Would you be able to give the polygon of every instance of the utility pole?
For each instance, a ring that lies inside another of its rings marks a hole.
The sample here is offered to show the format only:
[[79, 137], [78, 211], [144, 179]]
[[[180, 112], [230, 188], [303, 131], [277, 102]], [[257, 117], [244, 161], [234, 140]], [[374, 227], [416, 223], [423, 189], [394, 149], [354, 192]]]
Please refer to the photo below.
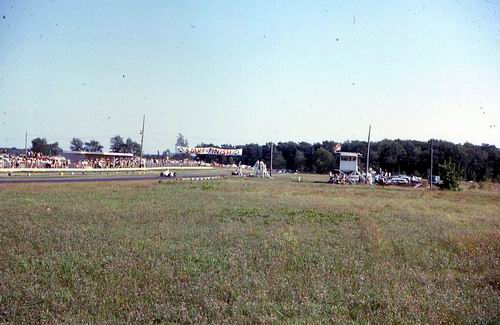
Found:
[[27, 143], [27, 130], [25, 133], [25, 154], [26, 158], [28, 156]]
[[270, 176], [272, 176], [273, 162], [273, 142], [271, 142], [271, 150], [270, 165]]
[[430, 188], [432, 191], [432, 184], [433, 166], [433, 142], [431, 138], [430, 144], [431, 148], [430, 149], [430, 175], [429, 180]]
[[144, 135], [145, 119], [145, 115], [143, 115], [143, 118], [142, 129], [140, 133], [141, 135], [141, 140], [140, 157], [140, 158], [142, 162], [143, 152], [143, 145]]
[[368, 140], [367, 149], [366, 170], [366, 182], [368, 182], [369, 167], [370, 157], [370, 145], [371, 127], [371, 123], [369, 126]]

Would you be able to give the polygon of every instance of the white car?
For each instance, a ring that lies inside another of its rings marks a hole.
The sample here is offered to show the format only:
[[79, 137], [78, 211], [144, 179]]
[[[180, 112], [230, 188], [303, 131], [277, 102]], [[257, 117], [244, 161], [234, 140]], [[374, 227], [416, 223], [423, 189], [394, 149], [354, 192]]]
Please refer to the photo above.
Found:
[[420, 177], [414, 176], [413, 175], [411, 179], [412, 183], [420, 183], [422, 182], [422, 178]]
[[161, 177], [176, 177], [176, 172], [172, 172], [169, 170], [165, 170], [167, 171], [162, 171], [160, 174]]
[[394, 177], [390, 179], [391, 184], [400, 185], [409, 184], [409, 182], [408, 178], [404, 177]]

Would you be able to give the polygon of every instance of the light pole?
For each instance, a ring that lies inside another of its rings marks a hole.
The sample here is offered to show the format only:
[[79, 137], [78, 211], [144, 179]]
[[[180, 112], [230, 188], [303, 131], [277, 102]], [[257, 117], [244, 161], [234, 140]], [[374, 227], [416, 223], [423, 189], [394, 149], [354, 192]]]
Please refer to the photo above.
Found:
[[272, 176], [273, 162], [273, 142], [271, 142], [271, 150], [270, 165], [270, 176]]
[[370, 145], [371, 127], [371, 123], [369, 126], [368, 140], [367, 149], [366, 172], [366, 183], [368, 183], [369, 166], [370, 158]]
[[430, 188], [432, 191], [432, 187], [433, 169], [433, 142], [431, 138], [430, 143], [430, 175], [429, 180]]
[[145, 115], [143, 115], [143, 118], [142, 129], [140, 133], [141, 133], [141, 141], [140, 158], [142, 162], [143, 152], [143, 145], [144, 135], [145, 119]]

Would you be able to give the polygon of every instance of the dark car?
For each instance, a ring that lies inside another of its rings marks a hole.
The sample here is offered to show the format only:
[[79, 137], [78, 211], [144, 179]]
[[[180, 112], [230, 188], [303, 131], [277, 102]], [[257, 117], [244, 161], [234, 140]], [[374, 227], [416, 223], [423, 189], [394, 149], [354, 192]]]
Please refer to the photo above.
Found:
[[436, 176], [434, 175], [430, 177], [429, 180], [433, 185], [437, 185], [438, 186], [443, 184], [442, 179], [441, 181], [440, 176]]

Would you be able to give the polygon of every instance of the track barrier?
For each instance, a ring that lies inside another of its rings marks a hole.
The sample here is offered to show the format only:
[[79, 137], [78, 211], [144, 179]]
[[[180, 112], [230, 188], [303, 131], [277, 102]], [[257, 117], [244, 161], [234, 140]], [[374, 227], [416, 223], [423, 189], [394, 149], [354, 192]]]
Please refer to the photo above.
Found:
[[115, 174], [121, 173], [144, 174], [147, 172], [170, 170], [180, 171], [185, 170], [212, 170], [214, 167], [151, 167], [149, 168], [109, 168], [105, 169], [95, 168], [0, 168], [0, 175], [24, 174], [30, 176], [33, 174], [53, 174], [66, 175], [64, 174], [72, 175], [79, 174], [106, 173], [115, 172]]

